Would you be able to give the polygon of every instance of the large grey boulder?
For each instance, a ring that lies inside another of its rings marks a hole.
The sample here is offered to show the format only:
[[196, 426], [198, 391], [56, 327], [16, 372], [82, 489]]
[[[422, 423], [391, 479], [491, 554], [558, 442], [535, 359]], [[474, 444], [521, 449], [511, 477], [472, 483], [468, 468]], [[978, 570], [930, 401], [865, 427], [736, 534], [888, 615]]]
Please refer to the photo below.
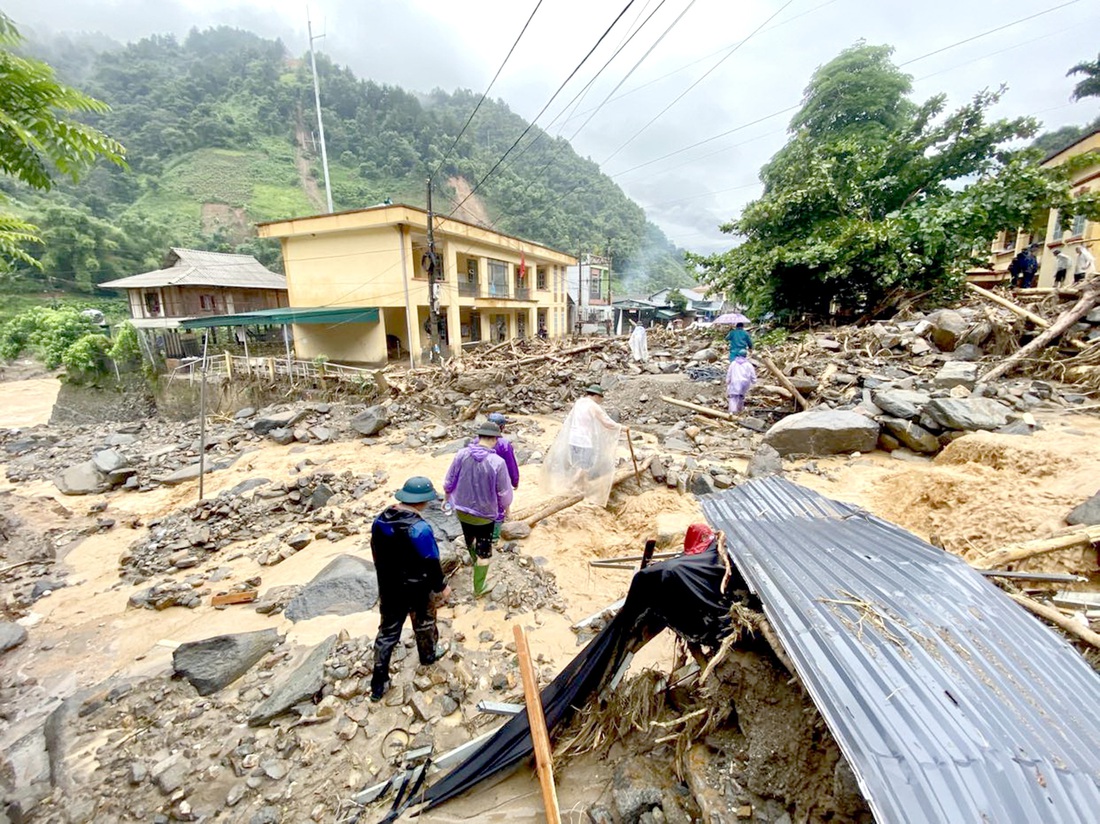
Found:
[[1012, 410], [1004, 404], [991, 398], [971, 397], [962, 399], [950, 398], [938, 398], [931, 401], [924, 409], [925, 414], [934, 422], [945, 429], [969, 431], [980, 430], [995, 430], [1007, 424]]
[[67, 495], [85, 495], [105, 491], [108, 487], [105, 475], [98, 470], [92, 460], [88, 460], [70, 467], [57, 474], [54, 479], [54, 484], [61, 493]]
[[885, 430], [903, 445], [914, 451], [927, 454], [933, 454], [939, 451], [940, 444], [936, 436], [913, 421], [886, 417], [880, 421]]
[[978, 378], [978, 367], [977, 363], [958, 361], [949, 361], [943, 365], [933, 379], [934, 385], [939, 388], [950, 389], [958, 386], [962, 386], [973, 391]]
[[336, 636], [332, 635], [314, 648], [303, 662], [283, 681], [275, 687], [271, 695], [259, 704], [248, 717], [248, 724], [253, 727], [265, 724], [294, 706], [313, 697], [324, 685], [324, 665], [336, 642]]
[[295, 622], [309, 619], [324, 615], [346, 615], [371, 609], [378, 602], [378, 583], [373, 563], [358, 557], [344, 554], [334, 559], [290, 601], [285, 610], [286, 617]]
[[354, 417], [350, 422], [351, 427], [360, 434], [366, 436], [376, 435], [390, 423], [387, 411], [383, 407], [375, 405], [368, 408]]
[[872, 392], [872, 400], [874, 404], [887, 414], [896, 418], [918, 418], [922, 408], [931, 400], [931, 396], [926, 393], [912, 390], [894, 389], [884, 389]]
[[1071, 511], [1066, 517], [1066, 523], [1073, 525], [1093, 525], [1100, 524], [1100, 491], [1080, 504]]
[[293, 409], [280, 413], [266, 415], [256, 420], [253, 424], [253, 432], [259, 435], [266, 435], [272, 430], [281, 428], [290, 429], [308, 413], [306, 409]]
[[278, 632], [273, 628], [251, 632], [218, 636], [194, 642], [184, 643], [173, 652], [173, 666], [175, 673], [184, 677], [203, 696], [216, 692], [239, 678], [261, 658], [273, 649], [279, 640]]
[[811, 410], [786, 417], [774, 425], [764, 436], [764, 442], [770, 445], [781, 455], [800, 454], [825, 455], [874, 450], [878, 439], [879, 426], [877, 422], [855, 412], [834, 410]]
[[0, 621], [0, 653], [5, 652], [22, 644], [27, 640], [27, 633], [26, 629], [18, 624], [7, 621]]
[[927, 320], [932, 324], [931, 335], [933, 341], [940, 350], [947, 351], [953, 351], [962, 340], [967, 332], [969, 324], [959, 312], [949, 309], [941, 309], [928, 316]]

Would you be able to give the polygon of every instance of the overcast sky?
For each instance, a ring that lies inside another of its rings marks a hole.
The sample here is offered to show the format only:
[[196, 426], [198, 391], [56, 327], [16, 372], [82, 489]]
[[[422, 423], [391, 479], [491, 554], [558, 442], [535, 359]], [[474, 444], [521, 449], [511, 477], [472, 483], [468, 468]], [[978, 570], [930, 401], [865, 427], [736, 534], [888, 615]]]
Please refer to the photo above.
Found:
[[[786, 141], [785, 128], [812, 71], [858, 39], [895, 46], [895, 61], [912, 74], [918, 100], [943, 91], [956, 106], [980, 89], [1008, 85], [998, 115], [1033, 114], [1049, 128], [1089, 121], [1100, 112], [1100, 99], [1069, 102], [1074, 81], [1064, 75], [1071, 65], [1097, 56], [1100, 3], [1090, 0], [923, 0], [919, 3], [884, 0], [637, 0], [538, 122], [552, 133], [568, 137], [579, 154], [593, 158], [680, 245], [702, 253], [728, 247], [731, 241], [716, 229], [759, 193], [757, 170]], [[319, 0], [309, 5], [316, 33], [326, 33], [317, 47], [361, 76], [418, 90], [467, 88], [483, 91], [538, 0]], [[295, 54], [307, 48], [305, 3], [278, 0], [4, 0], [3, 9], [21, 26], [53, 31], [98, 31], [124, 41], [156, 33], [184, 35], [190, 28], [226, 24], [281, 38]], [[491, 93], [527, 119], [534, 117], [622, 9], [626, 0], [545, 0]], [[656, 13], [591, 86], [575, 108], [553, 121], [627, 37], [656, 8]], [[686, 8], [684, 15], [594, 118], [581, 129], [590, 114]], [[650, 121], [721, 60], [720, 65], [649, 126]], [[726, 135], [685, 152], [681, 149], [728, 131]]]

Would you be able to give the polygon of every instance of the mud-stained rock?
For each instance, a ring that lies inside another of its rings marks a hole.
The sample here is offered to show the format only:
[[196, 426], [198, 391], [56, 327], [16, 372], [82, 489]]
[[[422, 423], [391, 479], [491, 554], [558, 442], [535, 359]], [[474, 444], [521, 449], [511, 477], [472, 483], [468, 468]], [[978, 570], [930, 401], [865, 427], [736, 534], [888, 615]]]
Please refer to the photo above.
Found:
[[821, 456], [859, 451], [864, 452], [874, 450], [880, 432], [878, 423], [855, 412], [834, 410], [812, 410], [787, 416], [773, 426], [765, 436], [765, 442], [774, 448], [780, 455], [805, 454]]
[[273, 693], [253, 710], [248, 719], [249, 726], [260, 726], [268, 722], [297, 704], [311, 698], [324, 687], [324, 665], [336, 642], [336, 636], [332, 635], [315, 647], [301, 664], [275, 688]]
[[390, 423], [389, 415], [382, 406], [371, 406], [351, 419], [350, 424], [355, 431], [364, 436], [372, 436], [377, 434]]
[[27, 639], [28, 634], [25, 628], [12, 622], [6, 621], [0, 621], [0, 653], [6, 652], [23, 644]]
[[278, 643], [278, 632], [273, 628], [252, 632], [217, 636], [199, 641], [184, 643], [173, 652], [173, 670], [184, 678], [203, 696], [216, 692], [239, 678]]
[[352, 555], [341, 555], [329, 563], [285, 608], [285, 616], [295, 622], [309, 619], [324, 615], [346, 615], [371, 609], [378, 602], [378, 583], [373, 563]]
[[88, 460], [67, 468], [56, 475], [54, 479], [54, 484], [62, 494], [75, 496], [95, 493], [105, 491], [108, 486], [104, 474], [99, 471], [93, 461]]

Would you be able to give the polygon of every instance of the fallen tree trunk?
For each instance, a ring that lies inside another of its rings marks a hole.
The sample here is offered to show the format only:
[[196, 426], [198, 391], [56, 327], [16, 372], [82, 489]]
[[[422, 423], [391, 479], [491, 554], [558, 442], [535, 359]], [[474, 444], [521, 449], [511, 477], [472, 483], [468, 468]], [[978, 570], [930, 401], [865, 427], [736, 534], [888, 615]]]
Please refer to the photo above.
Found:
[[993, 569], [1048, 553], [1067, 549], [1084, 548], [1096, 543], [1100, 543], [1100, 525], [1073, 531], [1063, 535], [1014, 544], [993, 551], [976, 559], [971, 565], [979, 569]]
[[1076, 304], [1061, 314], [1049, 328], [1028, 344], [1007, 358], [980, 378], [979, 382], [989, 382], [1006, 374], [1018, 363], [1053, 342], [1094, 308], [1100, 296], [1100, 285], [1093, 283], [1087, 285]]
[[521, 358], [513, 362], [505, 361], [502, 365], [506, 366], [511, 365], [526, 365], [535, 363], [554, 358], [576, 354], [605, 346], [613, 339], [609, 338], [608, 339], [565, 350], [561, 350], [540, 355]]
[[1058, 609], [1045, 605], [1026, 596], [1010, 593], [1009, 597], [1036, 615], [1054, 624], [1068, 633], [1100, 650], [1100, 633], [1095, 632], [1062, 613]]
[[667, 396], [661, 396], [661, 400], [667, 403], [684, 408], [692, 410], [701, 414], [728, 421], [733, 421], [734, 417], [731, 413], [716, 410], [696, 404]]
[[758, 355], [761, 361], [776, 378], [785, 389], [792, 394], [794, 398], [803, 410], [810, 410], [810, 405], [795, 386], [791, 383], [784, 373], [778, 368], [770, 358], [764, 355]]
[[[532, 527], [542, 520], [579, 503], [584, 499], [584, 494], [558, 497], [532, 512], [516, 515], [515, 520], [522, 521]], [[635, 468], [627, 467], [616, 474], [612, 482], [613, 487], [635, 476]], [[638, 467], [638, 473], [647, 470], [653, 458], [648, 456]]]
[[1050, 327], [1050, 323], [1040, 316], [1021, 307], [987, 289], [968, 282], [966, 288], [985, 299], [1007, 309], [1015, 314], [1028, 320], [1041, 328], [1046, 329]]

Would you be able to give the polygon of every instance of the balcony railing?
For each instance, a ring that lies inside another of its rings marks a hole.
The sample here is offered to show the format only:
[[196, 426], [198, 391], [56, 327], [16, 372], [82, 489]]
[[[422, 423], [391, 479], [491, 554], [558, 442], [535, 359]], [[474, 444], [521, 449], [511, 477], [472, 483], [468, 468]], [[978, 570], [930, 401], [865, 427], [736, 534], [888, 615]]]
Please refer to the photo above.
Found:
[[531, 289], [528, 287], [517, 287], [515, 291], [515, 299], [520, 300], [531, 300]]
[[458, 285], [458, 293], [460, 296], [471, 297], [478, 297], [480, 294], [480, 285], [476, 282], [468, 282], [460, 281]]
[[508, 298], [509, 296], [508, 287], [506, 283], [496, 283], [490, 282], [487, 286], [487, 296], [495, 298]]

